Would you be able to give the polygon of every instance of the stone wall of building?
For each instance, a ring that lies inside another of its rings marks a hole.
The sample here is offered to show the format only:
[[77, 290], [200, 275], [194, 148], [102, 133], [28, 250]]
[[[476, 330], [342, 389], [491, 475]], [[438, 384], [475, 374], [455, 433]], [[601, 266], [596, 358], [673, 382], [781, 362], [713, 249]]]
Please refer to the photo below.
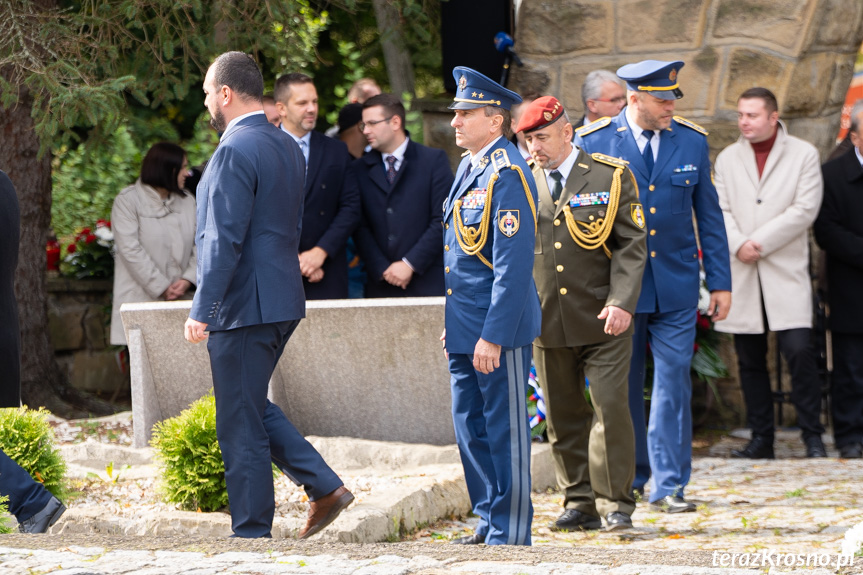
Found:
[[112, 280], [75, 280], [51, 275], [48, 279], [48, 308], [49, 334], [58, 363], [65, 373], [71, 387], [99, 394], [108, 399], [128, 399], [130, 389], [128, 365], [122, 352], [124, 348], [109, 345], [111, 309]]
[[614, 71], [623, 64], [648, 59], [685, 61], [678, 80], [685, 97], [678, 102], [677, 112], [708, 129], [714, 155], [737, 138], [736, 99], [748, 87], [763, 86], [773, 90], [780, 102], [780, 114], [793, 133], [815, 144], [823, 154], [832, 149], [838, 129], [840, 111], [853, 74], [854, 62], [863, 38], [863, 3], [859, 0], [521, 0], [514, 44], [525, 65], [513, 68], [510, 87], [519, 92], [538, 91], [559, 97], [575, 120], [584, 113], [580, 93], [583, 80], [591, 70], [602, 68]]

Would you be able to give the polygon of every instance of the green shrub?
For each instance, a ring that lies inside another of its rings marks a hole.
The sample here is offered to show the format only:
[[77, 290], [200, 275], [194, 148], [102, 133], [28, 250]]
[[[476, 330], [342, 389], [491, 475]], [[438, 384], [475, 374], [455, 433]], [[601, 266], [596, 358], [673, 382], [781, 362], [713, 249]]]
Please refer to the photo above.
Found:
[[163, 421], [155, 426], [151, 442], [156, 458], [163, 467], [161, 489], [164, 500], [190, 510], [214, 511], [228, 505], [224, 465], [216, 433], [214, 396], [210, 393], [193, 403], [178, 416]]
[[54, 495], [63, 500], [66, 496], [65, 477], [67, 466], [55, 443], [54, 433], [46, 418], [48, 412], [41, 408], [37, 411], [24, 408], [0, 408], [0, 447], [6, 454], [23, 468], [36, 480], [40, 482]]
[[8, 496], [0, 496], [0, 534], [6, 534], [13, 533], [14, 529], [10, 525], [10, 520], [11, 516], [8, 509]]

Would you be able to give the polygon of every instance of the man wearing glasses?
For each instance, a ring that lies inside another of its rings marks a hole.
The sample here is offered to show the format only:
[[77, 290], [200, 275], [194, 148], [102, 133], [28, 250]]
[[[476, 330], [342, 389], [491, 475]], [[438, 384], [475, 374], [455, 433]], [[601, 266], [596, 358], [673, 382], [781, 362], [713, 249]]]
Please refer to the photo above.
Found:
[[412, 141], [405, 130], [405, 107], [395, 95], [385, 93], [372, 97], [363, 104], [362, 117], [359, 127], [371, 146], [371, 152], [354, 161], [351, 167], [359, 187], [362, 211], [361, 223], [354, 236], [357, 247], [368, 272], [367, 297], [411, 297], [444, 295], [444, 279], [443, 258], [440, 248], [442, 242], [441, 207], [453, 182], [453, 176], [447, 157], [442, 150], [430, 148]]
[[582, 88], [582, 97], [585, 114], [581, 121], [576, 127], [589, 124], [603, 117], [616, 117], [626, 104], [626, 94], [621, 82], [615, 74], [609, 71], [600, 69], [590, 72], [585, 79]]

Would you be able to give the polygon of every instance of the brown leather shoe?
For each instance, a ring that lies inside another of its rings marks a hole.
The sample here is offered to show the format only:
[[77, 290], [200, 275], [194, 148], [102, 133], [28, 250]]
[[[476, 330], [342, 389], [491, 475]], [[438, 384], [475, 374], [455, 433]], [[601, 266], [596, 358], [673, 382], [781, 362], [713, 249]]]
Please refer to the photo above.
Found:
[[317, 533], [326, 527], [336, 519], [343, 510], [347, 508], [354, 499], [354, 496], [343, 485], [329, 494], [314, 501], [310, 501], [309, 515], [306, 524], [299, 534], [299, 539], [305, 539]]

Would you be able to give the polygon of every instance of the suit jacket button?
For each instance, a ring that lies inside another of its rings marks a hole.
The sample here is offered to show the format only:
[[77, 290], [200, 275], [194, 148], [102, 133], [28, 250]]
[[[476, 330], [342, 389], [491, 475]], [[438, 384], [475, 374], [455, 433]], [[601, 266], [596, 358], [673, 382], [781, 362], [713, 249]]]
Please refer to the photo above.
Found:
[[325, 211], [321, 210], [323, 211], [320, 211], [320, 215], [323, 216], [325, 215]]
[[393, 209], [390, 207], [387, 208], [387, 213], [390, 214], [394, 213], [393, 212]]
[[649, 211], [650, 211], [650, 213], [654, 214], [656, 213], [656, 209], [655, 207], [651, 207]]
[[653, 229], [651, 230], [650, 231], [650, 235], [652, 236], [656, 235], [656, 231], [657, 230]]
[[449, 250], [449, 246], [447, 245], [445, 245], [444, 250], [448, 252]]
[[762, 200], [761, 199], [757, 199], [757, 204], [761, 204], [762, 202]]
[[562, 265], [557, 265], [556, 268], [557, 271], [560, 272], [564, 271], [564, 266]]
[[326, 189], [326, 184], [322, 184], [321, 187], [321, 189]]
[[450, 273], [450, 268], [451, 267], [447, 266], [445, 268], [445, 273]]
[[448, 231], [449, 227], [448, 223], [447, 222], [444, 226], [446, 230], [447, 229]]
[[561, 249], [562, 245], [561, 242], [555, 242], [554, 245], [555, 249]]
[[563, 288], [560, 288], [560, 293], [561, 295], [565, 295], [567, 294], [567, 290], [564, 286]]
[[655, 185], [651, 185], [653, 184], [649, 185], [648, 189], [650, 190], [648, 191], [654, 191], [655, 189]]
[[447, 291], [447, 295], [452, 295], [452, 289], [448, 289]]
[[559, 226], [561, 222], [560, 221], [559, 219], [555, 219], [553, 223], [555, 226]]
[[651, 251], [650, 254], [651, 257], [655, 257], [656, 256], [656, 252], [655, 251]]

